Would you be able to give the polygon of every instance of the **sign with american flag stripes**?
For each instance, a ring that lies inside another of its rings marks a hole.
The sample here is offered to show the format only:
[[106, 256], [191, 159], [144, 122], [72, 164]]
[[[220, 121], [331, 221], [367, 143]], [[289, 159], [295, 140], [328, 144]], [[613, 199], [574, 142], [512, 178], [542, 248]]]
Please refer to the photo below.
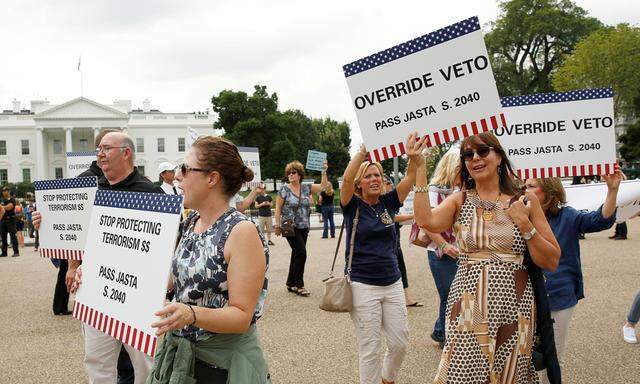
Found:
[[42, 220], [39, 235], [40, 246], [39, 251], [42, 257], [58, 259], [82, 260], [95, 196], [97, 188], [97, 177], [84, 177], [82, 178], [75, 178], [35, 181], [34, 184], [37, 210], [42, 214]]
[[427, 135], [427, 146], [438, 145], [506, 125], [478, 18], [472, 17], [345, 65], [343, 69], [350, 92], [365, 146], [369, 151], [370, 158], [377, 161], [403, 155], [405, 151], [403, 142], [411, 132], [417, 131], [419, 136]]
[[499, 128], [494, 131], [520, 178], [536, 178], [580, 176], [610, 174], [615, 171], [616, 158], [615, 137], [615, 126], [613, 102], [613, 92], [611, 88], [600, 88], [558, 93], [536, 94], [502, 98], [502, 103], [508, 126]]
[[163, 307], [169, 276], [171, 259], [175, 244], [182, 207], [183, 196], [147, 193], [99, 190], [96, 195], [82, 268], [83, 279], [75, 300], [73, 316], [85, 323], [149, 355], [154, 356], [157, 340], [151, 324], [158, 319], [153, 314]]

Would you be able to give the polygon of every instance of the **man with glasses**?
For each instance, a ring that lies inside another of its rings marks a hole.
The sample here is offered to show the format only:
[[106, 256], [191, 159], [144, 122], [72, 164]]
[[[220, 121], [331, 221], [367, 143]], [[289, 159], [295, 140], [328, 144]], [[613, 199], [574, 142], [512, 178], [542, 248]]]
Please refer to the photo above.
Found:
[[[127, 134], [120, 132], [110, 132], [104, 136], [96, 149], [97, 153], [97, 163], [104, 175], [98, 179], [98, 189], [135, 192], [164, 193], [162, 189], [156, 186], [139, 173], [134, 165], [134, 142]], [[115, 383], [117, 379], [116, 367], [120, 350], [124, 346], [130, 357], [135, 373], [135, 384], [144, 384], [149, 374], [152, 364], [151, 358], [143, 353], [90, 326], [83, 324], [83, 331], [85, 339], [85, 368], [91, 383]], [[34, 225], [38, 230], [41, 223], [41, 215], [34, 216]]]

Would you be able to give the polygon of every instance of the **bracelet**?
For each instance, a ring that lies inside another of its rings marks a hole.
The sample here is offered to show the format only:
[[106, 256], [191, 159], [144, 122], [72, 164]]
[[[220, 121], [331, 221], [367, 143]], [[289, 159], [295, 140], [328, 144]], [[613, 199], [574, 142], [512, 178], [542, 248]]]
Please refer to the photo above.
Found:
[[446, 242], [442, 242], [442, 243], [438, 245], [438, 247], [441, 251], [445, 250], [443, 249], [449, 244]]
[[193, 326], [195, 324], [196, 320], [196, 315], [194, 310], [192, 306], [192, 305], [187, 303], [187, 304], [191, 311], [193, 316], [193, 322], [187, 325], [189, 326]]
[[429, 191], [429, 187], [427, 186], [417, 186], [414, 188], [414, 192], [417, 193], [428, 193]]

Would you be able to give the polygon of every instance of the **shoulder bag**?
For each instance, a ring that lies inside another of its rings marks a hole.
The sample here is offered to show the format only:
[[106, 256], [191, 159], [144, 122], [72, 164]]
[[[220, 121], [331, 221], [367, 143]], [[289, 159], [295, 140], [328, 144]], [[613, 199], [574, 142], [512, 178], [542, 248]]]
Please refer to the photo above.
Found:
[[359, 219], [359, 207], [358, 207], [353, 221], [348, 260], [346, 273], [342, 276], [334, 277], [334, 270], [344, 228], [344, 220], [342, 224], [336, 249], [329, 277], [323, 281], [325, 285], [325, 291], [320, 303], [320, 309], [330, 312], [350, 312], [353, 306], [350, 276], [356, 232]]

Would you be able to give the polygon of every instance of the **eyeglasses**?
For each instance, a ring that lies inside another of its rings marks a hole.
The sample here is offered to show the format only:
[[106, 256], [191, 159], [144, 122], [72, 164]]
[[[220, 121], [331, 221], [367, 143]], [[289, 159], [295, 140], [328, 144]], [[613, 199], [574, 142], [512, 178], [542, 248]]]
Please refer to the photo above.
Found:
[[293, 174], [298, 174], [298, 172], [294, 170], [290, 170], [292, 171], [287, 172], [287, 176]]
[[112, 149], [117, 148], [128, 148], [125, 146], [117, 146], [113, 147], [107, 146], [103, 146], [105, 147], [98, 147], [96, 148], [96, 152], [97, 154], [101, 153], [101, 152], [106, 154], [108, 152]]
[[468, 150], [463, 152], [462, 154], [462, 158], [466, 161], [472, 161], [476, 153], [480, 158], [486, 158], [489, 154], [494, 148], [489, 146], [482, 146], [475, 150]]
[[195, 171], [193, 172], [197, 172], [208, 173], [212, 170], [199, 168], [189, 167], [183, 163], [180, 167], [180, 168], [182, 175], [182, 176], [186, 176], [188, 172]]

